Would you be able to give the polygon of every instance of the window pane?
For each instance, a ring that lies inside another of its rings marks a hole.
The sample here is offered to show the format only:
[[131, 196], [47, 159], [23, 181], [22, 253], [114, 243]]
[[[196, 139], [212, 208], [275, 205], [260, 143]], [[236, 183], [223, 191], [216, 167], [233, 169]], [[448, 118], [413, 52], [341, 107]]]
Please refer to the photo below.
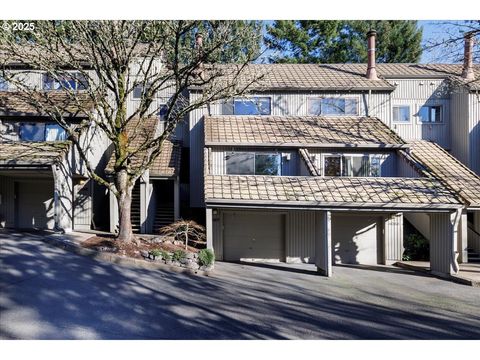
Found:
[[158, 115], [159, 115], [160, 120], [164, 121], [166, 120], [165, 116], [166, 117], [168, 110], [168, 109], [167, 105], [162, 105], [160, 108]]
[[254, 153], [241, 153], [229, 152], [226, 156], [226, 173], [235, 175], [254, 175]]
[[341, 157], [339, 156], [326, 156], [324, 159], [324, 176], [340, 176], [341, 174]]
[[431, 109], [427, 106], [422, 106], [419, 111], [418, 113], [420, 121], [423, 122], [429, 122], [430, 120], [429, 113], [429, 109]]
[[309, 99], [308, 100], [308, 114], [316, 116], [321, 115], [321, 99], [315, 99], [311, 98]]
[[352, 172], [351, 176], [364, 177], [369, 176], [369, 161], [368, 156], [353, 156], [352, 159]]
[[4, 79], [1, 77], [0, 78], [0, 91], [4, 91], [8, 90], [8, 82]]
[[255, 175], [280, 175], [281, 161], [280, 154], [255, 154]]
[[381, 157], [379, 156], [372, 156], [370, 162], [370, 176], [376, 177], [380, 177], [381, 175]]
[[57, 124], [47, 124], [45, 130], [45, 140], [48, 141], [61, 141], [66, 139], [66, 131], [61, 127]]
[[345, 114], [345, 99], [324, 98], [321, 102], [321, 114], [324, 115], [341, 115]]
[[358, 101], [357, 99], [349, 98], [350, 99], [345, 99], [345, 114], [348, 115], [358, 115]]
[[393, 121], [396, 122], [409, 122], [410, 120], [410, 107], [408, 106], [394, 106], [393, 109]]
[[434, 106], [430, 108], [430, 116], [431, 122], [441, 122], [441, 107], [439, 106]]
[[268, 115], [271, 113], [271, 109], [270, 98], [264, 98], [257, 97], [252, 99], [234, 99], [234, 115]]
[[26, 141], [44, 141], [45, 139], [45, 124], [41, 123], [32, 123], [30, 124], [21, 124], [20, 127], [20, 139]]

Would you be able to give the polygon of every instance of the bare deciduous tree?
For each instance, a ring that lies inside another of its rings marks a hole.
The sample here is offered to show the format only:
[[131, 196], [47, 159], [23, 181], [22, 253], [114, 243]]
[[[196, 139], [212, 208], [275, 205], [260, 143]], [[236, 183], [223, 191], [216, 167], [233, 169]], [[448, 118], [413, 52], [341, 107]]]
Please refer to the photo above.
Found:
[[204, 244], [206, 241], [205, 228], [194, 221], [190, 220], [179, 220], [170, 225], [166, 226], [161, 229], [161, 233], [164, 235], [173, 237], [177, 240], [181, 241], [185, 243], [185, 250], [187, 250], [189, 241], [198, 244]]
[[[186, 118], [190, 111], [206, 106], [213, 102], [243, 94], [263, 75], [248, 71], [248, 63], [257, 57], [261, 37], [259, 23], [234, 21], [41, 21], [36, 23], [35, 31], [26, 36], [20, 36], [16, 33], [5, 34], [0, 38], [1, 76], [12, 86], [7, 97], [26, 103], [38, 112], [53, 119], [64, 129], [83, 162], [90, 178], [107, 187], [116, 195], [119, 207], [119, 240], [130, 241], [133, 235], [130, 217], [132, 189], [136, 181], [160, 154], [164, 140], [170, 136], [178, 123]], [[113, 146], [114, 163], [110, 179], [92, 169], [81, 136], [93, 127], [107, 137]], [[140, 125], [159, 114], [161, 105], [166, 127], [161, 134], [145, 133]], [[41, 86], [29, 84], [26, 78], [33, 73], [40, 73], [50, 79], [57, 91], [47, 91]], [[127, 112], [128, 99], [134, 91], [141, 92], [137, 108]], [[188, 90], [193, 87], [201, 90], [201, 95], [192, 100], [188, 98]], [[72, 123], [71, 116], [80, 116], [81, 122]], [[158, 95], [167, 97], [166, 102], [157, 100]], [[227, 66], [221, 62], [236, 63]]]

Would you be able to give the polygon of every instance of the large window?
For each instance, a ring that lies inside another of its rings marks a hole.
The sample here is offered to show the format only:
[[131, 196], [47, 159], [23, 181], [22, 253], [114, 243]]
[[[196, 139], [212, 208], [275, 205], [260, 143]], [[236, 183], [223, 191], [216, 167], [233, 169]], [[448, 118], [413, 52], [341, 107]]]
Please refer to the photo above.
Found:
[[66, 133], [64, 129], [57, 124], [49, 123], [21, 123], [20, 128], [19, 135], [21, 140], [26, 141], [61, 141], [66, 139]]
[[419, 121], [423, 123], [441, 123], [442, 121], [442, 106], [437, 105], [435, 106], [424, 106], [420, 107], [418, 114], [419, 118]]
[[271, 99], [268, 97], [254, 97], [252, 98], [235, 98], [233, 103], [234, 107], [233, 112], [234, 115], [271, 115]]
[[410, 107], [407, 105], [401, 105], [397, 106], [393, 106], [393, 122], [401, 123], [405, 123], [410, 122]]
[[376, 177], [381, 176], [381, 156], [361, 154], [325, 154], [323, 157], [323, 176], [336, 176], [363, 177], [374, 176]]
[[43, 90], [53, 91], [66, 89], [75, 90], [84, 90], [88, 88], [88, 82], [85, 78], [82, 73], [71, 73], [67, 74], [64, 74], [55, 78], [47, 74], [44, 74], [43, 79]]
[[225, 157], [226, 163], [226, 173], [230, 175], [281, 175], [281, 157], [279, 153], [247, 152], [228, 152]]
[[358, 115], [358, 100], [355, 98], [308, 98], [308, 115]]

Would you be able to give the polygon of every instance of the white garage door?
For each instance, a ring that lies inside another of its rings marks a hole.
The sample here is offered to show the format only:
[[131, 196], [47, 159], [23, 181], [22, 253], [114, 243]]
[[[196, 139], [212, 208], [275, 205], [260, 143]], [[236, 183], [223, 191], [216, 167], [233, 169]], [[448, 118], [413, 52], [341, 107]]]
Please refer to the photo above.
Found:
[[353, 216], [334, 215], [332, 218], [332, 246], [334, 263], [341, 264], [368, 264], [372, 265], [378, 263], [378, 256], [377, 252], [378, 246], [378, 225], [379, 218], [375, 216]]
[[284, 224], [284, 215], [271, 213], [239, 212], [234, 213], [225, 213], [224, 218], [224, 259], [228, 261], [248, 260], [259, 261], [284, 261], [285, 255]]
[[54, 229], [54, 200], [53, 202], [54, 186], [52, 180], [38, 180], [34, 182], [18, 182], [18, 200], [17, 204], [18, 208], [17, 213], [17, 226], [22, 229]]

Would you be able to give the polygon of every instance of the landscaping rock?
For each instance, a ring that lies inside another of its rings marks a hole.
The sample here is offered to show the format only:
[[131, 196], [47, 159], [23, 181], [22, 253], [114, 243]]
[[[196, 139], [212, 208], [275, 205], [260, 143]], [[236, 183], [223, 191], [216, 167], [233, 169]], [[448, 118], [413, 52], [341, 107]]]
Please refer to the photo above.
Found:
[[195, 259], [195, 253], [188, 252], [186, 255], [186, 258], [189, 259]]
[[150, 238], [150, 242], [156, 244], [163, 243], [164, 241], [165, 240], [161, 237], [155, 237], [151, 239]]
[[197, 270], [199, 269], [199, 267], [198, 263], [194, 262], [188, 262], [186, 266], [188, 269]]
[[184, 244], [183, 242], [178, 240], [174, 240], [173, 243], [173, 245], [179, 246]]

